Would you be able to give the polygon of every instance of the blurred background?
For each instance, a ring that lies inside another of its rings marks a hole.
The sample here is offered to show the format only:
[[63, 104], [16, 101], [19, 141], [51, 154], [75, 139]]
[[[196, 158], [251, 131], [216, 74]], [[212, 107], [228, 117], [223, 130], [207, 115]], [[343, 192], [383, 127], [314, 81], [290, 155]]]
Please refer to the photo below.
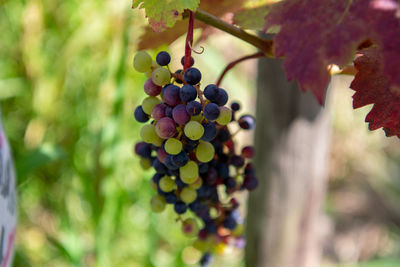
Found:
[[[142, 171], [131, 149], [139, 137], [140, 125], [132, 118], [133, 110], [144, 97], [143, 86], [146, 77], [132, 69], [131, 63], [145, 22], [143, 11], [131, 11], [131, 1], [115, 0], [62, 1], [58, 0], [0, 0], [0, 97], [4, 126], [13, 150], [18, 178], [19, 223], [14, 266], [191, 266], [198, 256], [189, 246], [191, 241], [184, 237], [170, 209], [160, 215], [151, 213], [149, 201], [154, 192], [149, 183], [152, 171]], [[348, 89], [351, 77], [334, 77], [327, 107], [330, 111], [333, 131], [328, 192], [325, 208], [326, 214], [324, 221], [324, 255], [323, 266], [361, 267], [383, 267], [400, 266], [400, 140], [394, 137], [386, 138], [381, 130], [369, 132], [363, 120], [370, 107], [352, 110], [351, 96], [353, 92]], [[226, 64], [240, 55], [254, 53], [254, 48], [226, 34], [215, 34], [202, 44], [205, 48], [204, 54], [194, 56], [197, 66], [203, 73], [205, 83], [214, 82]], [[256, 61], [248, 61], [238, 66], [227, 75], [223, 83], [233, 99], [240, 99], [245, 111], [254, 114], [257, 67]], [[165, 46], [156, 51], [149, 51], [154, 57], [159, 50], [168, 50], [173, 57], [172, 68], [177, 69], [184, 52], [184, 38], [180, 38], [169, 47]], [[213, 266], [243, 266], [242, 253], [218, 257]], [[245, 136], [249, 143], [253, 136]]]

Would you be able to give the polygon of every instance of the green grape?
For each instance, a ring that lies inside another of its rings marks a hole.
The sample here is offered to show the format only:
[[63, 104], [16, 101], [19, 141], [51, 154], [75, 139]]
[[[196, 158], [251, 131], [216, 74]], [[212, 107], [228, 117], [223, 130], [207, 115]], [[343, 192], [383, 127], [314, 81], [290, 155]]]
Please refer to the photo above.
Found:
[[146, 170], [150, 168], [151, 166], [150, 160], [146, 158], [141, 158], [140, 160], [140, 164], [142, 168], [142, 169]]
[[187, 164], [179, 169], [180, 171], [180, 177], [182, 181], [188, 184], [190, 184], [194, 183], [197, 179], [199, 175], [198, 172], [198, 165], [193, 161], [189, 161]]
[[201, 162], [208, 162], [212, 160], [214, 156], [215, 152], [214, 146], [211, 143], [203, 141], [200, 141], [196, 149], [196, 155], [197, 159]]
[[187, 137], [192, 140], [196, 140], [200, 139], [203, 135], [204, 133], [204, 129], [202, 125], [199, 122], [195, 121], [191, 121], [187, 123], [184, 128], [184, 132]]
[[168, 69], [160, 67], [154, 70], [152, 74], [152, 80], [156, 85], [163, 86], [169, 83], [171, 78], [171, 75]]
[[142, 106], [143, 110], [146, 114], [151, 115], [153, 110], [156, 105], [160, 103], [160, 99], [157, 99], [159, 98], [152, 96], [148, 96], [150, 97], [146, 97], [142, 102]]
[[191, 218], [187, 218], [189, 219], [184, 220], [182, 224], [182, 230], [185, 235], [189, 237], [193, 237], [197, 236], [197, 235], [199, 231], [199, 227], [195, 219]]
[[159, 138], [155, 130], [155, 126], [152, 124], [146, 124], [141, 128], [140, 135], [143, 141], [147, 143], [151, 143], [158, 138]]
[[165, 176], [161, 178], [159, 182], [160, 189], [164, 192], [169, 192], [173, 191], [176, 187], [176, 185], [175, 181], [168, 176]]
[[153, 211], [154, 212], [158, 213], [163, 212], [166, 206], [165, 198], [160, 195], [156, 195], [152, 197], [151, 202], [151, 208]]
[[195, 182], [189, 185], [189, 187], [196, 190], [200, 188], [202, 186], [203, 182], [204, 181], [200, 178], [198, 178]]
[[133, 63], [134, 68], [139, 72], [143, 72], [142, 73], [146, 72], [150, 69], [152, 65], [152, 61], [151, 57], [148, 53], [144, 51], [140, 51], [135, 55]]
[[197, 115], [191, 116], [190, 120], [193, 121], [201, 122], [204, 118], [205, 117], [201, 114]]
[[165, 151], [170, 154], [172, 155], [176, 155], [180, 153], [182, 149], [182, 142], [175, 138], [170, 138], [166, 141], [165, 146]]
[[158, 136], [154, 139], [153, 139], [151, 143], [155, 146], [157, 147], [161, 147], [162, 145], [163, 139], [161, 138], [157, 135]]
[[230, 108], [223, 106], [224, 107], [220, 107], [220, 114], [216, 121], [218, 124], [222, 125], [226, 125], [231, 122], [232, 118], [232, 110]]
[[200, 251], [204, 252], [206, 251], [210, 251], [213, 245], [212, 239], [210, 238], [208, 238], [204, 240], [198, 239], [196, 239], [193, 244], [193, 247]]
[[188, 204], [192, 203], [197, 198], [197, 194], [196, 190], [189, 187], [184, 187], [186, 188], [183, 188], [180, 194], [180, 197], [182, 201]]

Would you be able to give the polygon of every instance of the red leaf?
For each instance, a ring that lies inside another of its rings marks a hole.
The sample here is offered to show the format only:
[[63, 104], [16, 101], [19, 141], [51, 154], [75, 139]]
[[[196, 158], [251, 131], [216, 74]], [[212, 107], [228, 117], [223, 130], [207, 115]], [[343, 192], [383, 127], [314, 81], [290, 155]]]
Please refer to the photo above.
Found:
[[369, 130], [375, 130], [382, 127], [386, 133], [387, 136], [392, 136], [396, 135], [400, 138], [400, 87], [391, 87], [388, 76], [384, 74], [382, 60], [382, 56], [379, 50], [375, 47], [362, 51], [363, 55], [359, 57], [354, 61], [355, 67], [358, 71], [350, 87], [357, 92], [353, 96], [353, 107], [356, 108], [371, 104], [375, 104], [366, 117], [366, 122], [369, 122]]
[[[145, 28], [145, 33], [141, 36], [139, 45], [138, 46], [139, 50], [148, 49], [153, 49], [158, 47], [163, 44], [170, 44], [182, 35], [187, 31], [187, 20], [176, 22], [173, 28], [169, 28], [164, 31], [160, 33], [154, 32], [150, 26]], [[220, 17], [229, 12], [235, 12], [241, 8], [245, 0], [221, 0], [217, 1], [211, 0], [201, 0], [199, 8], [208, 12], [209, 12], [218, 17]], [[210, 26], [198, 21], [195, 21], [194, 27], [199, 28], [204, 30], [209, 28]], [[204, 33], [200, 39], [205, 39]]]
[[281, 26], [281, 30], [274, 39], [274, 52], [277, 57], [284, 57], [284, 67], [289, 80], [296, 79], [303, 90], [311, 90], [317, 98], [320, 103], [324, 102], [326, 90], [330, 77], [328, 70], [328, 65], [333, 64], [345, 66], [353, 59], [358, 46], [368, 39], [380, 48], [383, 60], [382, 67], [390, 83], [400, 87], [400, 76], [397, 72], [400, 68], [400, 23], [396, 15], [398, 3], [394, 0], [286, 0], [276, 4], [266, 17], [266, 29], [276, 25]]

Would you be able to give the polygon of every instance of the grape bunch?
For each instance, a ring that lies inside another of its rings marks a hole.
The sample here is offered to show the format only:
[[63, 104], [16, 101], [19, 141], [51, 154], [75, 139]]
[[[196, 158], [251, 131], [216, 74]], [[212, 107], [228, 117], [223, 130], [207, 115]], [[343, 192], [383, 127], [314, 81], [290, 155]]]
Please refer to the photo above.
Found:
[[[161, 212], [170, 204], [178, 216], [177, 221], [181, 222], [183, 234], [194, 239], [193, 247], [204, 253], [199, 263], [206, 267], [211, 261], [213, 252], [222, 252], [228, 246], [244, 247], [242, 220], [238, 210], [239, 203], [233, 196], [234, 192], [255, 189], [258, 184], [253, 165], [250, 161], [254, 155], [254, 148], [248, 145], [238, 151], [233, 140], [234, 135], [228, 126], [235, 124], [239, 130], [252, 130], [255, 126], [255, 118], [250, 115], [243, 115], [237, 118], [237, 113], [240, 109], [240, 104], [235, 102], [228, 107], [228, 93], [214, 84], [210, 84], [201, 89], [200, 83], [202, 75], [198, 69], [193, 67], [194, 60], [190, 57], [190, 66], [185, 71], [181, 69], [171, 73], [168, 66], [171, 60], [170, 54], [164, 51], [157, 54], [155, 62], [146, 51], [140, 51], [135, 55], [133, 65], [136, 70], [146, 74], [148, 78], [144, 84], [144, 91], [148, 95], [134, 111], [134, 118], [141, 123], [151, 122], [144, 125], [140, 131], [142, 142], [135, 144], [135, 152], [141, 159], [141, 166], [146, 169], [153, 167], [156, 172], [150, 181], [157, 192], [151, 200], [151, 207], [154, 212]], [[184, 56], [180, 62], [184, 65]]]

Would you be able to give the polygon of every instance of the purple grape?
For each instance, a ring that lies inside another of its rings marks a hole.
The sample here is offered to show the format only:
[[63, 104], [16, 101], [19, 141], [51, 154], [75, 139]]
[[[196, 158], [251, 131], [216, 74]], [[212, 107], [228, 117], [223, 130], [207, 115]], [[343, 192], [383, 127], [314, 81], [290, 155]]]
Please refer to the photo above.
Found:
[[175, 123], [172, 119], [168, 117], [164, 117], [158, 121], [155, 127], [156, 128], [156, 132], [158, 136], [164, 139], [166, 139], [170, 138], [174, 136], [176, 132], [176, 127]]
[[152, 150], [150, 145], [144, 142], [140, 142], [135, 145], [135, 153], [140, 156], [144, 158], [150, 158]]
[[180, 125], [184, 125], [190, 120], [190, 116], [187, 112], [186, 110], [186, 106], [182, 104], [180, 104], [173, 108], [172, 113], [173, 118], [177, 124], [178, 123]]
[[204, 133], [201, 139], [208, 142], [214, 140], [217, 134], [217, 130], [216, 125], [212, 122], [203, 122], [202, 125], [204, 129]]
[[134, 116], [136, 120], [137, 121], [143, 123], [148, 121], [149, 120], [149, 116], [144, 112], [142, 107], [141, 105], [137, 107], [134, 112]]
[[209, 267], [211, 265], [212, 259], [212, 255], [209, 253], [205, 253], [200, 260], [200, 265], [203, 267]]
[[197, 95], [197, 91], [195, 87], [191, 86], [193, 85], [185, 84], [180, 90], [180, 97], [183, 102], [189, 102], [196, 99]]
[[194, 116], [200, 114], [201, 110], [202, 110], [202, 106], [199, 102], [195, 101], [190, 101], [186, 106], [186, 111], [187, 111], [189, 115]]
[[181, 101], [179, 94], [180, 89], [179, 87], [175, 85], [170, 84], [163, 88], [163, 94], [164, 100], [168, 105], [173, 106], [174, 106], [178, 105]]
[[236, 155], [232, 156], [231, 160], [231, 164], [236, 167], [238, 168], [244, 166], [245, 162], [244, 158]]
[[199, 83], [201, 79], [202, 76], [200, 71], [196, 68], [190, 68], [186, 70], [184, 74], [184, 78], [187, 83], [191, 85], [195, 85]]
[[219, 95], [219, 89], [216, 85], [212, 84], [210, 84], [206, 86], [204, 90], [204, 96], [209, 100], [213, 102], [214, 101], [216, 101]]
[[224, 89], [220, 88], [219, 87], [219, 92], [217, 97], [215, 101], [215, 103], [219, 105], [219, 106], [223, 106], [227, 103], [228, 99], [228, 95], [226, 91]]
[[161, 66], [165, 66], [169, 64], [171, 60], [171, 58], [168, 52], [164, 51], [162, 51], [158, 53], [156, 57], [156, 62]]
[[[183, 81], [178, 78], [176, 78], [175, 81], [176, 82], [179, 84], [183, 84]], [[182, 69], [177, 69], [179, 70], [175, 71], [175, 74], [182, 74], [183, 69], [182, 71]]]
[[[189, 68], [194, 65], [194, 60], [192, 56], [190, 59], [190, 65], [188, 66]], [[183, 67], [184, 65], [185, 57], [184, 56], [181, 58], [181, 63]]]
[[187, 206], [184, 202], [180, 201], [179, 201], [174, 204], [174, 209], [177, 214], [181, 214], [185, 213], [187, 209]]
[[255, 175], [248, 174], [247, 176], [246, 174], [243, 182], [242, 187], [250, 191], [255, 189], [258, 185], [258, 180]]
[[155, 169], [157, 173], [161, 174], [165, 174], [167, 171], [167, 170], [166, 166], [157, 159], [155, 159], [152, 165], [154, 169]]
[[234, 102], [231, 104], [231, 109], [234, 111], [236, 111], [240, 110], [240, 106], [241, 107], [239, 103], [238, 102]]
[[252, 158], [253, 158], [255, 153], [254, 148], [253, 146], [245, 146], [244, 148], [243, 146], [241, 153], [243, 157], [251, 159]]
[[218, 105], [214, 103], [208, 103], [204, 108], [204, 109], [203, 113], [205, 118], [212, 121], [217, 119], [220, 113], [220, 110]]
[[253, 116], [249, 115], [244, 115], [240, 117], [238, 121], [239, 125], [242, 129], [249, 130], [254, 129], [255, 125], [255, 118]]
[[166, 158], [165, 156], [164, 165], [170, 170], [175, 170], [179, 169], [179, 166], [176, 165], [173, 160], [173, 156], [169, 154], [167, 154]]
[[235, 189], [236, 185], [236, 180], [234, 178], [230, 177], [224, 180], [224, 184], [225, 184], [227, 189], [230, 190], [231, 190]]
[[168, 106], [167, 106], [165, 110], [165, 113], [166, 117], [172, 118], [172, 108]]
[[176, 166], [181, 167], [185, 165], [186, 165], [189, 160], [189, 158], [186, 152], [182, 151], [178, 154], [173, 156], [172, 158], [173, 162]]
[[152, 113], [152, 117], [157, 121], [165, 117], [167, 115], [165, 114], [166, 108], [167, 106], [164, 104], [157, 104], [153, 109]]
[[145, 93], [151, 96], [156, 96], [160, 94], [162, 87], [155, 84], [153, 82], [151, 78], [147, 79], [144, 85], [144, 89]]
[[234, 230], [236, 228], [237, 224], [236, 220], [233, 217], [229, 216], [223, 221], [223, 223], [224, 227], [230, 230]]

